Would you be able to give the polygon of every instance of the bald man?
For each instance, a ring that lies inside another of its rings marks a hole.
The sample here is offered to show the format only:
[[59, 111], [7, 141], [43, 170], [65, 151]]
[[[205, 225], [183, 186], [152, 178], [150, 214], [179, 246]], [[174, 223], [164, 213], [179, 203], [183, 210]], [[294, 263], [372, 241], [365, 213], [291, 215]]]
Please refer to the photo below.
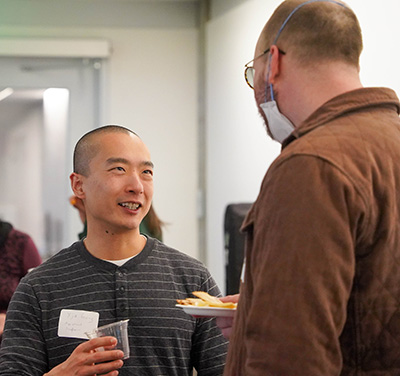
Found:
[[[202, 290], [218, 296], [219, 290], [206, 268], [198, 261], [154, 239], [140, 233], [139, 226], [151, 206], [153, 195], [153, 178], [154, 168], [148, 148], [135, 133], [126, 128], [118, 126], [105, 126], [89, 132], [78, 141], [74, 154], [74, 171], [70, 177], [72, 190], [75, 196], [83, 201], [87, 220], [87, 237], [63, 250], [28, 275], [20, 284], [9, 307], [0, 357], [0, 375], [38, 375], [57, 376], [105, 374], [109, 376], [122, 375], [192, 375], [194, 367], [200, 375], [221, 375], [224, 368], [227, 344], [213, 318], [193, 318], [175, 306], [176, 300], [188, 297], [192, 291]], [[87, 341], [85, 332], [100, 326], [129, 318], [128, 329], [131, 356], [125, 360], [123, 352], [114, 348], [117, 340], [113, 337], [96, 338]], [[105, 347], [109, 351], [95, 351]]]

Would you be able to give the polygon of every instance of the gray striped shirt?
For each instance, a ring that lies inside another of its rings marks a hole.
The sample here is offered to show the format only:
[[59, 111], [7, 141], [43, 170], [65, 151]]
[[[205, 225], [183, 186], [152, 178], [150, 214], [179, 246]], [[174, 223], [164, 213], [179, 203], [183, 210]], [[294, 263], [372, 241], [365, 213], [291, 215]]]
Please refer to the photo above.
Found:
[[42, 375], [67, 359], [82, 339], [59, 337], [57, 333], [61, 309], [93, 311], [100, 313], [99, 326], [129, 318], [130, 359], [125, 360], [119, 375], [150, 375], [191, 375], [194, 366], [200, 376], [211, 375], [223, 375], [227, 345], [213, 319], [194, 319], [175, 306], [176, 300], [191, 296], [191, 291], [202, 290], [214, 295], [220, 294], [218, 287], [202, 263], [149, 237], [146, 245], [141, 253], [120, 267], [92, 256], [85, 248], [82, 241], [75, 243], [70, 247], [61, 251], [22, 279], [10, 303], [0, 356], [0, 375]]

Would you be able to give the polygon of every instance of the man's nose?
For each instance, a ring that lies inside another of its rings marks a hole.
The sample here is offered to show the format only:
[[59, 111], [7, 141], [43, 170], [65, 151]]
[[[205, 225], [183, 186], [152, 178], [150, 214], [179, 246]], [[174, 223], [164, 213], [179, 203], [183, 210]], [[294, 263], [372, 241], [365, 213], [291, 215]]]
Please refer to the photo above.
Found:
[[128, 190], [131, 192], [133, 192], [137, 194], [143, 193], [143, 189], [144, 190], [142, 181], [140, 178], [139, 174], [135, 173], [134, 173], [129, 177]]

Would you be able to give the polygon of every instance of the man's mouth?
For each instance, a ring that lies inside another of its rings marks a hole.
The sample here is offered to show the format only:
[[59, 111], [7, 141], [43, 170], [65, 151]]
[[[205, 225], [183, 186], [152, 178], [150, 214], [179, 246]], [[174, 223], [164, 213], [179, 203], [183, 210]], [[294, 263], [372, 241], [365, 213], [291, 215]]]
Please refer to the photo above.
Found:
[[127, 208], [131, 210], [135, 210], [139, 208], [142, 205], [138, 203], [127, 202], [123, 202], [125, 203], [119, 203], [118, 205], [122, 206], [123, 207]]

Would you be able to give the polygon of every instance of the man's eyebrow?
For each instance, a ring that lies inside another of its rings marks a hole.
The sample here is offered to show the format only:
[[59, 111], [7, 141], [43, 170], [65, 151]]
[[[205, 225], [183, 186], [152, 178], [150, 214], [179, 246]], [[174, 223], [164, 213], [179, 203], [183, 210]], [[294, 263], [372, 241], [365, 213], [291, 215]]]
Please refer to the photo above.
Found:
[[127, 159], [119, 157], [110, 157], [112, 158], [108, 158], [106, 161], [107, 164], [120, 163], [128, 164], [129, 163]]
[[145, 161], [141, 163], [145, 166], [147, 166], [153, 168], [154, 168], [154, 166], [153, 162], [149, 161]]
[[[119, 163], [130, 164], [130, 163], [127, 159], [119, 157], [111, 157], [106, 160], [106, 163], [109, 164]], [[154, 168], [154, 166], [153, 162], [145, 160], [146, 161], [141, 162], [140, 164], [144, 166], [148, 166], [149, 167]]]

